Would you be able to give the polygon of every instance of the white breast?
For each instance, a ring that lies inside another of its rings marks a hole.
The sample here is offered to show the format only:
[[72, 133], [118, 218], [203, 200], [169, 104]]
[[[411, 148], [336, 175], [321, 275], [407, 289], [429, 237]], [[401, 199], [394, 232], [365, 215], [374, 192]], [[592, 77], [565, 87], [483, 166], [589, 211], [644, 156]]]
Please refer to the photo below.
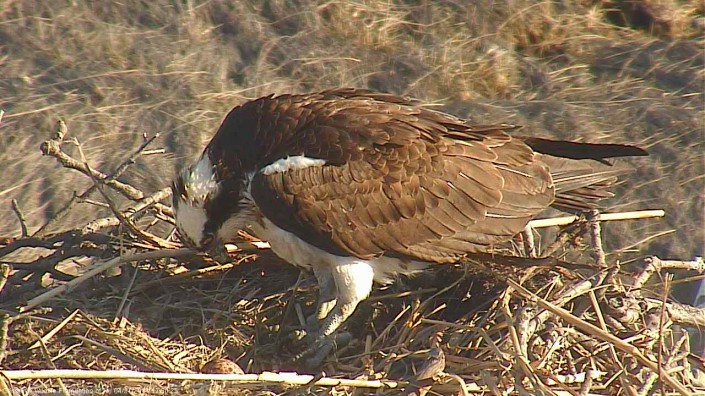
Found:
[[201, 206], [197, 205], [190, 201], [185, 201], [180, 199], [179, 204], [175, 206], [175, 215], [176, 225], [182, 238], [186, 239], [192, 245], [197, 246], [201, 241], [203, 237], [203, 233], [204, 225], [207, 220], [207, 214], [205, 209]]
[[305, 268], [310, 268], [312, 264], [316, 263], [328, 265], [332, 268], [353, 264], [365, 264], [372, 268], [375, 282], [385, 284], [392, 282], [397, 275], [411, 275], [427, 267], [429, 263], [418, 261], [405, 261], [400, 259], [388, 257], [380, 257], [368, 260], [350, 256], [339, 256], [333, 255], [306, 242], [295, 235], [276, 226], [264, 217], [262, 225], [256, 224], [252, 227], [255, 234], [260, 238], [270, 243], [273, 252], [286, 261], [292, 264]]

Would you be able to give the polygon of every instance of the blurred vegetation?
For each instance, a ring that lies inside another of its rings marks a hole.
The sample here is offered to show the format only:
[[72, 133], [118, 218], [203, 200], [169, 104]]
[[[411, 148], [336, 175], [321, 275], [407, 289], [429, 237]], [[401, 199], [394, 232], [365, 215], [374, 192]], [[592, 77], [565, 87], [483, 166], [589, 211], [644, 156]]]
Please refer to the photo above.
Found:
[[[608, 250], [622, 249], [667, 229], [676, 231], [638, 245], [644, 253], [683, 258], [705, 254], [703, 216], [705, 182], [703, 121], [705, 117], [704, 56], [705, 3], [701, 1], [653, 0], [623, 1], [488, 1], [466, 2], [450, 0], [331, 1], [280, 0], [264, 1], [126, 1], [116, 2], [9, 0], [0, 2], [0, 107], [6, 112], [0, 124], [0, 236], [19, 235], [19, 227], [9, 201], [16, 198], [34, 230], [78, 192], [83, 192], [91, 181], [63, 170], [52, 159], [42, 158], [37, 146], [50, 135], [58, 118], [66, 119], [71, 137], [79, 138], [91, 166], [111, 170], [143, 141], [143, 134], [161, 133], [159, 142], [169, 155], [142, 157], [123, 178], [149, 193], [166, 186], [172, 175], [201, 149], [228, 110], [247, 99], [271, 93], [302, 92], [341, 86], [354, 86], [416, 97], [457, 115], [478, 122], [507, 122], [525, 125], [522, 133], [592, 142], [637, 143], [653, 152], [649, 158], [630, 161], [634, 169], [611, 202], [611, 210], [664, 208], [667, 218], [606, 225]], [[99, 208], [87, 203], [79, 205], [62, 225], [67, 228], [94, 219]]]

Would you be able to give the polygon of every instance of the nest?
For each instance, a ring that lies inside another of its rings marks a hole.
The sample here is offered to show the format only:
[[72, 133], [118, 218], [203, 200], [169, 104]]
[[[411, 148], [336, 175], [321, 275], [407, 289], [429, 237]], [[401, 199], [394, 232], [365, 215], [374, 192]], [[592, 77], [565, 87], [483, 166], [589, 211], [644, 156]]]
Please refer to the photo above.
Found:
[[[56, 132], [42, 146], [43, 154], [55, 157], [63, 167], [80, 171], [92, 179], [95, 185], [75, 199], [86, 201], [97, 192], [114, 216], [96, 219], [80, 228], [46, 236], [41, 229], [30, 236], [18, 205], [14, 208], [22, 225], [22, 237], [2, 239], [0, 351], [2, 393], [7, 394], [50, 392], [124, 394], [277, 394], [308, 392], [335, 394], [514, 394], [611, 395], [690, 394], [701, 389], [702, 358], [692, 352], [694, 330], [705, 324], [705, 311], [675, 302], [669, 296], [671, 269], [704, 272], [704, 261], [675, 261], [646, 256], [620, 262], [601, 250], [601, 221], [649, 216], [655, 212], [602, 215], [594, 211], [583, 216], [537, 221], [514, 243], [512, 256], [475, 255], [455, 266], [444, 266], [375, 291], [348, 321], [349, 337], [340, 337], [337, 350], [313, 371], [292, 359], [306, 346], [290, 337], [315, 305], [316, 285], [313, 277], [279, 260], [262, 244], [243, 234], [243, 243], [233, 250], [234, 262], [221, 266], [183, 247], [171, 237], [173, 220], [169, 206], [161, 203], [169, 198], [169, 188], [149, 195], [117, 179], [140, 155], [147, 155], [151, 137], [112, 174], [105, 174], [66, 154], [61, 146], [68, 143], [66, 126], [60, 122]], [[543, 247], [533, 241], [538, 227], [561, 226], [554, 242]], [[117, 192], [130, 202], [127, 209], [120, 209], [107, 191]]]

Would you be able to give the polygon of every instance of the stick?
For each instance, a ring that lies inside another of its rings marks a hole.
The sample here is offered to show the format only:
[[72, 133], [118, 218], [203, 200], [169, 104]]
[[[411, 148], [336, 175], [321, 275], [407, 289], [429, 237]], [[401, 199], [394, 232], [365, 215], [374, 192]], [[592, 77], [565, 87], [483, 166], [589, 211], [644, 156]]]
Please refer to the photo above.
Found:
[[662, 260], [656, 256], [652, 256], [645, 259], [645, 263], [650, 264], [655, 266], [657, 270], [666, 269], [678, 269], [691, 270], [701, 272], [705, 272], [705, 261], [702, 257], [696, 258], [698, 259], [692, 261], [670, 260]]
[[152, 260], [162, 258], [172, 258], [193, 255], [195, 251], [185, 248], [179, 249], [170, 249], [153, 251], [120, 257], [116, 257], [100, 264], [78, 277], [66, 283], [48, 291], [28, 301], [26, 306], [20, 308], [20, 312], [24, 312], [45, 302], [60, 294], [70, 292], [83, 282], [107, 270], [125, 263], [139, 261]]
[[[86, 170], [88, 175], [96, 189], [101, 195], [106, 202], [113, 213], [119, 220], [121, 224], [130, 230], [136, 235], [140, 235], [140, 230], [128, 219], [124, 216], [104, 190], [102, 185], [95, 176], [93, 170], [88, 163], [85, 155], [83, 151], [82, 146], [77, 138], [73, 138], [74, 142], [79, 152], [82, 163]], [[108, 176], [106, 174], [106, 178], [101, 182], [104, 183], [108, 180]]]
[[8, 314], [4, 314], [0, 315], [0, 365], [5, 358], [7, 353], [9, 328], [12, 323], [17, 320], [23, 319], [27, 317], [39, 314], [46, 314], [52, 310], [49, 308], [43, 308], [39, 309], [25, 312], [12, 316]]
[[61, 145], [67, 132], [67, 127], [63, 120], [59, 120], [57, 130], [52, 138], [42, 143], [40, 149], [44, 155], [51, 156], [55, 158], [64, 167], [76, 170], [86, 175], [91, 175], [95, 178], [102, 181], [106, 185], [116, 190], [131, 200], [139, 200], [145, 197], [143, 192], [127, 184], [114, 180], [110, 180], [108, 175], [101, 172], [89, 169], [82, 163], [71, 157], [62, 151]]
[[[36, 231], [33, 235], [36, 236], [41, 236], [43, 231], [47, 229], [54, 223], [63, 219], [73, 206], [76, 199], [87, 199], [95, 190], [97, 185], [93, 184], [81, 194], [77, 196], [74, 195], [70, 201], [63, 207], [49, 220]], [[140, 145], [134, 153], [114, 170], [105, 180], [114, 180], [121, 176], [128, 168], [131, 165], [135, 163], [138, 156], [147, 154], [145, 148], [155, 140], [159, 136], [159, 132], [150, 138], [145, 138], [144, 142]]]
[[28, 236], [29, 236], [28, 229], [26, 224], [26, 220], [23, 213], [20, 208], [18, 203], [16, 199], [12, 199], [11, 204], [12, 204], [12, 208], [16, 215], [20, 223], [21, 231], [21, 237], [24, 238]]
[[701, 257], [698, 258], [692, 261], [668, 260], [662, 260], [656, 256], [651, 256], [643, 259], [644, 268], [642, 270], [636, 277], [631, 286], [634, 289], [641, 289], [648, 281], [655, 272], [659, 272], [663, 269], [676, 269], [697, 271], [697, 272], [701, 273], [705, 272], [705, 260]]
[[10, 275], [11, 270], [11, 266], [7, 264], [3, 263], [1, 264], [0, 265], [0, 292], [1, 294], [7, 282]]
[[[41, 347], [41, 353], [46, 361], [46, 364], [52, 369], [57, 369], [52, 360], [51, 356], [45, 344], [41, 338], [38, 341]], [[69, 392], [61, 378], [55, 378], [59, 386], [60, 391], [63, 396], [70, 396]]]
[[[662, 210], [646, 210], [642, 211], [636, 211], [616, 213], [602, 213], [597, 218], [598, 221], [613, 221], [639, 219], [661, 217], [665, 216], [665, 212]], [[528, 225], [533, 228], [545, 228], [555, 226], [562, 226], [569, 225], [579, 220], [580, 216], [568, 216], [555, 218], [531, 220]]]
[[[618, 337], [607, 332], [598, 327], [575, 316], [568, 311], [552, 304], [531, 292], [510, 278], [507, 281], [508, 285], [524, 298], [553, 313], [578, 329], [600, 340], [611, 344], [621, 351], [631, 355], [639, 362], [653, 371], [659, 372], [658, 365], [647, 357], [635, 346], [626, 342]], [[682, 395], [686, 396], [691, 394], [684, 385], [674, 380], [667, 372], [663, 371], [661, 379], [667, 384], [678, 391]]]
[[669, 319], [678, 324], [698, 329], [705, 327], [705, 308], [699, 308], [688, 305], [669, 302], [664, 302], [658, 299], [650, 298], [646, 298], [647, 305], [650, 309], [651, 307], [660, 308], [665, 308], [669, 316]]
[[526, 252], [525, 252], [528, 257], [533, 258], [537, 257], [537, 251], [535, 242], [534, 237], [534, 230], [528, 223], [524, 229], [522, 233], [524, 236], [524, 240], [525, 244]]
[[77, 147], [84, 166], [88, 171], [88, 174], [97, 189], [107, 203], [109, 207], [118, 220], [120, 224], [124, 226], [134, 234], [140, 237], [144, 240], [152, 243], [162, 248], [171, 248], [175, 247], [173, 244], [146, 231], [144, 231], [136, 227], [135, 224], [120, 211], [109, 196], [108, 196], [103, 187], [107, 180], [99, 181], [94, 177], [92, 168], [88, 164], [80, 143], [77, 138], [73, 138]]
[[58, 324], [28, 348], [28, 350], [31, 350], [41, 346], [42, 343], [46, 344], [51, 338], [68, 324], [80, 311], [76, 309]]
[[[602, 244], [601, 227], [600, 221], [598, 219], [600, 215], [599, 211], [595, 209], [587, 211], [586, 215], [589, 233], [592, 247], [597, 266], [601, 269], [607, 269], [606, 259]], [[602, 271], [598, 273], [596, 285], [598, 286], [604, 284], [608, 286], [611, 284], [613, 276], [619, 271], [619, 267], [618, 265], [606, 272]], [[598, 297], [603, 298], [606, 290], [605, 288], [598, 289]]]
[[276, 383], [292, 385], [323, 386], [344, 386], [379, 389], [380, 388], [393, 389], [401, 386], [400, 382], [388, 380], [358, 380], [339, 378], [322, 378], [313, 382], [314, 375], [304, 375], [293, 372], [264, 372], [260, 374], [213, 374], [191, 373], [144, 372], [129, 370], [107, 370], [103, 371], [87, 370], [55, 369], [57, 370], [1, 370], [0, 374], [6, 378], [12, 380], [39, 379], [54, 379], [61, 378], [66, 379], [105, 380], [109, 379], [132, 380], [166, 380], [221, 381], [230, 381], [240, 384], [249, 384], [258, 383], [269, 384]]
[[[158, 191], [150, 196], [143, 199], [136, 205], [121, 212], [123, 216], [128, 217], [140, 212], [152, 205], [156, 205], [160, 201], [169, 198], [172, 193], [171, 188], [168, 187]], [[81, 229], [81, 233], [84, 235], [95, 232], [102, 228], [112, 226], [116, 226], [120, 224], [120, 220], [116, 217], [106, 217], [108, 218], [97, 219], [90, 222]]]

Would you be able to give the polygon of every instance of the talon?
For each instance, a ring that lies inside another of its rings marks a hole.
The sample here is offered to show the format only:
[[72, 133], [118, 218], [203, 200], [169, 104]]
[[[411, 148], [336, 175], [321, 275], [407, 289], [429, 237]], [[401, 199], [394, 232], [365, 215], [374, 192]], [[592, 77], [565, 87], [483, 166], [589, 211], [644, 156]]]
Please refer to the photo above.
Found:
[[317, 317], [315, 314], [310, 316], [306, 319], [305, 328], [304, 326], [305, 331], [306, 331], [312, 334], [318, 333], [318, 332], [320, 328], [320, 321]]
[[299, 362], [303, 360], [306, 368], [313, 369], [320, 367], [325, 359], [330, 355], [333, 350], [341, 348], [349, 344], [352, 339], [351, 333], [347, 332], [341, 332], [325, 337], [320, 337], [303, 351], [295, 356], [292, 360], [294, 362]]
[[298, 329], [296, 330], [295, 330], [290, 333], [288, 338], [292, 340], [293, 341], [298, 342], [302, 341], [308, 337], [311, 333], [305, 329]]

